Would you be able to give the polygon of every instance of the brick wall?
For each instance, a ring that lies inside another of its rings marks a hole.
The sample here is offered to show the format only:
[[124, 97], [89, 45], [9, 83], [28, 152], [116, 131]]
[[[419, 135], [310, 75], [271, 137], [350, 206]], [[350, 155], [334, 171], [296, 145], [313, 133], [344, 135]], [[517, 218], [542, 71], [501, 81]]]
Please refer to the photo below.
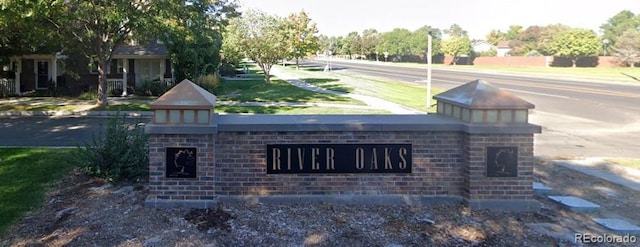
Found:
[[[471, 58], [467, 57], [463, 57], [458, 60], [457, 65], [497, 66], [521, 66], [544, 67], [548, 66], [555, 67], [572, 67], [572, 61], [563, 57], [547, 56], [549, 57], [541, 56], [533, 56], [529, 57], [525, 56], [507, 56], [505, 57], [477, 57]], [[595, 57], [586, 57], [578, 59], [576, 62], [576, 67], [594, 67], [598, 68], [621, 67], [622, 65], [612, 56], [601, 56]], [[443, 64], [452, 65], [453, 57], [449, 56], [445, 56]]]
[[[429, 195], [451, 195], [462, 196], [463, 178], [462, 133], [456, 132], [219, 132], [216, 139], [215, 194], [235, 196], [240, 195], [365, 195], [378, 194]], [[385, 143], [396, 144], [413, 143], [413, 156], [412, 173], [408, 174], [266, 174], [266, 144], [299, 144], [354, 144]]]
[[[309, 196], [326, 195], [330, 196], [373, 195], [404, 195], [428, 197], [433, 196], [451, 196], [463, 198], [471, 202], [485, 202], [524, 201], [533, 200], [532, 188], [534, 159], [533, 152], [533, 134], [473, 134], [449, 131], [430, 131], [372, 132], [362, 131], [310, 132], [236, 131], [205, 135], [183, 134], [158, 134], [150, 136], [150, 177], [149, 186], [153, 200], [188, 201], [213, 201], [218, 196], [242, 197], [247, 196]], [[266, 174], [266, 144], [367, 144], [371, 143], [412, 144], [412, 173], [386, 174]], [[198, 178], [166, 178], [165, 173], [165, 151], [167, 147], [197, 147]], [[486, 177], [486, 147], [499, 147], [514, 146], [518, 148], [518, 177]]]

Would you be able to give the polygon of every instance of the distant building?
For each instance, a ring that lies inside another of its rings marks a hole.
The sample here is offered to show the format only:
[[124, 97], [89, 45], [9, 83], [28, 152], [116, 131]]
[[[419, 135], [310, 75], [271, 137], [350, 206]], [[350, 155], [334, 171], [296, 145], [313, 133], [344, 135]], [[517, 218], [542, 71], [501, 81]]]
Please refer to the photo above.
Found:
[[477, 53], [487, 52], [491, 50], [492, 49], [496, 49], [496, 46], [493, 45], [487, 42], [488, 41], [477, 41], [473, 42], [472, 47], [473, 51]]
[[509, 56], [509, 53], [511, 49], [510, 45], [510, 41], [500, 41], [497, 45], [496, 47], [497, 51], [497, 55], [498, 57], [502, 57]]

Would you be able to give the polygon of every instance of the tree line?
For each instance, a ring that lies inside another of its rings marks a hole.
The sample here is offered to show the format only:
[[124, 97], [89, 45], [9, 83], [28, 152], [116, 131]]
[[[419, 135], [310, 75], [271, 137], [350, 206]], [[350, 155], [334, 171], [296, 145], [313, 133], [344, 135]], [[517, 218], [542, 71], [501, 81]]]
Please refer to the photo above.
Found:
[[[505, 32], [495, 29], [486, 34], [485, 41], [495, 46], [502, 41], [508, 41], [511, 48], [509, 55], [516, 56], [559, 56], [571, 59], [574, 65], [578, 58], [607, 54], [615, 56], [621, 64], [631, 66], [640, 62], [640, 16], [628, 10], [623, 10], [606, 21], [600, 28], [603, 33], [600, 37], [592, 30], [576, 28], [561, 24], [555, 24], [544, 26], [532, 26], [525, 28], [519, 25], [512, 25]], [[454, 57], [454, 63], [460, 56], [495, 56], [495, 50], [483, 53], [473, 53], [472, 44], [481, 40], [470, 40], [466, 31], [456, 23], [448, 28], [443, 30], [426, 26], [413, 31], [402, 28], [397, 28], [387, 32], [379, 32], [374, 29], [367, 29], [360, 32], [354, 31], [345, 36], [331, 37], [324, 35], [319, 36], [321, 52], [335, 54], [353, 58], [360, 58], [372, 60], [379, 60], [382, 55], [392, 57], [394, 61], [425, 61], [427, 32], [431, 31], [433, 38], [433, 47], [432, 54], [436, 56], [449, 55]]]

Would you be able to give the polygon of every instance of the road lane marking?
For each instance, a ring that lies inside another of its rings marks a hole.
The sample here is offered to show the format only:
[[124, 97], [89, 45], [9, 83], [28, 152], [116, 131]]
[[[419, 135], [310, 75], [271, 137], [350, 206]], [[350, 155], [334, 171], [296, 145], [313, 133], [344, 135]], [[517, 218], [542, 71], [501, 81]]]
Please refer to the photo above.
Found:
[[512, 89], [506, 88], [501, 88], [508, 91], [509, 91], [522, 93], [538, 95], [552, 97], [560, 98], [565, 99], [571, 99], [571, 97], [564, 96], [560, 95], [550, 94], [533, 92], [521, 90]]

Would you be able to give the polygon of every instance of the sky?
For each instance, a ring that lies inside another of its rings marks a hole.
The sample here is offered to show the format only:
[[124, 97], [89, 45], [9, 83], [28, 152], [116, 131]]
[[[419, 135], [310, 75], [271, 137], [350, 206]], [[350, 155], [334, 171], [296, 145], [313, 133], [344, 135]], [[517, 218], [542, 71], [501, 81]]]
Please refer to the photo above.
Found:
[[471, 39], [485, 39], [486, 34], [495, 29], [506, 32], [510, 25], [520, 25], [526, 28], [533, 25], [543, 26], [560, 23], [573, 27], [591, 29], [601, 35], [599, 27], [616, 14], [623, 10], [629, 10], [640, 15], [640, 1], [636, 0], [527, 0], [443, 0], [439, 1], [419, 0], [265, 0], [239, 0], [243, 10], [249, 9], [258, 9], [268, 13], [284, 17], [304, 9], [317, 25], [320, 34], [331, 36], [344, 36], [353, 31], [361, 32], [366, 29], [373, 28], [381, 32], [391, 31], [395, 28], [405, 28], [412, 31], [426, 25], [441, 29], [445, 29], [453, 24], [457, 24], [467, 31]]

